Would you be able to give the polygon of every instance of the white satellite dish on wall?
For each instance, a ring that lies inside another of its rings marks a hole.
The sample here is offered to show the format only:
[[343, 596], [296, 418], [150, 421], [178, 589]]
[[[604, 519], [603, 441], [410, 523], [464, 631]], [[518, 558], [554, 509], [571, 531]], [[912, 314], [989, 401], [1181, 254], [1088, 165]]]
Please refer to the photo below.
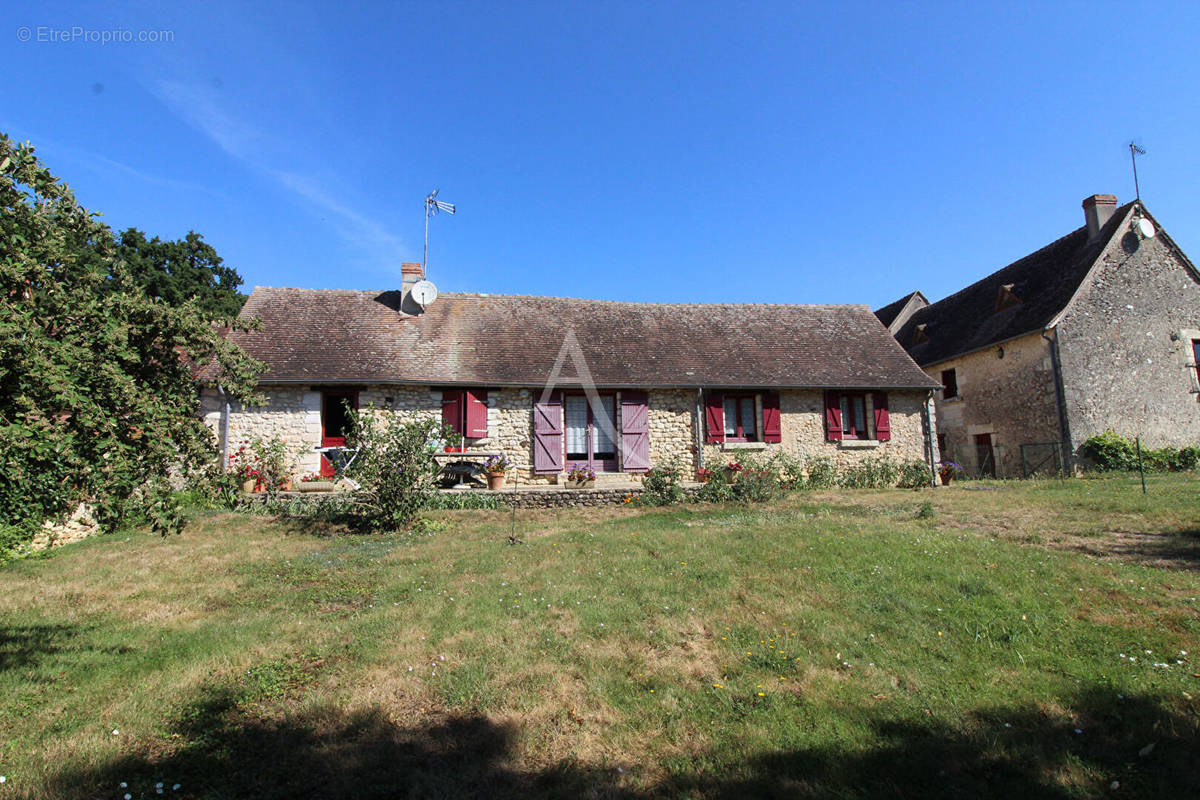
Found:
[[1137, 228], [1142, 237], [1148, 239], [1154, 237], [1156, 233], [1154, 225], [1147, 219], [1141, 218], [1136, 223]]
[[438, 291], [436, 287], [431, 281], [425, 280], [420, 280], [411, 287], [410, 294], [411, 298], [423, 308], [429, 306], [437, 299]]

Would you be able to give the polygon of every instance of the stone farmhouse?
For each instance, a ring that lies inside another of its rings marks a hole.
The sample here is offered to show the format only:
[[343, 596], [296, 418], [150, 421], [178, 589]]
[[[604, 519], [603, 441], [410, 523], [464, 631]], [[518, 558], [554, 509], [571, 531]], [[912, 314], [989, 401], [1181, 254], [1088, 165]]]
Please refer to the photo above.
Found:
[[1200, 273], [1140, 201], [1118, 207], [1113, 195], [1095, 195], [1083, 200], [1085, 224], [1062, 238], [933, 304], [917, 291], [875, 312], [919, 366], [942, 386], [935, 399], [939, 453], [975, 473], [1011, 478], [1080, 464], [1080, 446], [1088, 438], [1109, 428], [1154, 447], [1200, 444]]
[[446, 293], [422, 309], [409, 292], [422, 275], [421, 264], [404, 264], [401, 289], [378, 292], [255, 287], [241, 314], [262, 321], [260, 331], [231, 333], [233, 339], [268, 368], [259, 381], [268, 403], [255, 409], [226, 404], [218, 386], [206, 385], [201, 398], [205, 419], [226, 448], [253, 437], [273, 435], [306, 449], [298, 470], [330, 469], [315, 448], [345, 442], [345, 403], [386, 413], [438, 417], [463, 436], [464, 460], [503, 453], [514, 466], [508, 477], [515, 485], [559, 482], [567, 470], [585, 465], [603, 474], [638, 473], [675, 460], [687, 469], [723, 465], [743, 452], [787, 452], [801, 459], [824, 456], [842, 466], [871, 455], [897, 461], [932, 459], [931, 397], [938, 384], [923, 373], [866, 306], [663, 304], [463, 293]]

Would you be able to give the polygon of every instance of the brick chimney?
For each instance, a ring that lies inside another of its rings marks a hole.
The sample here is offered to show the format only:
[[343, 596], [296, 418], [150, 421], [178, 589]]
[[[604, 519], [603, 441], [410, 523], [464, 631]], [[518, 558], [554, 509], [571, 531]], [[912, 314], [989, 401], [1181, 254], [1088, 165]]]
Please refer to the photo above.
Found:
[[424, 278], [424, 270], [422, 264], [418, 262], [403, 262], [401, 266], [402, 278], [402, 291], [406, 296], [413, 285]]
[[1109, 220], [1116, 209], [1117, 199], [1114, 195], [1105, 195], [1097, 194], [1084, 199], [1082, 205], [1084, 212], [1089, 241], [1093, 239], [1099, 234], [1100, 230]]

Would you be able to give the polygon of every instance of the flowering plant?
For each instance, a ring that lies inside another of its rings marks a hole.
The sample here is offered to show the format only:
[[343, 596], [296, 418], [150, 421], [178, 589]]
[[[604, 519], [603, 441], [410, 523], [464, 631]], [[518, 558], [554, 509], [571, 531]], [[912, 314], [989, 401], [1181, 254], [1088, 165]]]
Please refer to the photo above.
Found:
[[951, 461], [942, 461], [938, 463], [938, 474], [944, 477], [949, 476], [960, 476], [963, 472], [962, 467], [956, 463]]
[[736, 461], [730, 461], [724, 468], [726, 472], [731, 473], [737, 473], [741, 472], [743, 468], [742, 464]]
[[493, 474], [502, 474], [508, 470], [511, 466], [510, 462], [504, 454], [488, 456], [483, 465], [483, 469], [486, 473]]
[[307, 483], [331, 481], [334, 478], [323, 476], [319, 473], [312, 473], [304, 475], [300, 479], [300, 483]]
[[713, 474], [711, 470], [702, 467], [695, 470], [695, 478], [697, 482], [706, 483], [712, 478]]
[[594, 469], [584, 467], [576, 467], [567, 472], [568, 480], [573, 481], [581, 482], [594, 480], [596, 476]]

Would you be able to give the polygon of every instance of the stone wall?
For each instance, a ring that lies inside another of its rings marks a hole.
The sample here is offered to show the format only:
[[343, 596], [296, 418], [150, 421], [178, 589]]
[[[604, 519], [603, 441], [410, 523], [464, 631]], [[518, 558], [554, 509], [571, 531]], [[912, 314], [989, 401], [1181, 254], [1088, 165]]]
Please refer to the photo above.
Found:
[[[991, 433], [997, 477], [1019, 477], [1023, 476], [1021, 446], [1060, 442], [1050, 345], [1039, 332], [926, 367], [929, 376], [941, 383], [943, 370], [955, 369], [959, 396], [945, 400], [942, 390], [935, 393], [937, 432], [945, 437], [944, 458], [957, 462], [973, 475], [979, 466], [974, 436]], [[1031, 459], [1051, 452], [1052, 448], [1026, 447]]]
[[[892, 438], [890, 442], [825, 442], [822, 391], [781, 391], [781, 443], [751, 445], [763, 452], [785, 451], [801, 459], [824, 455], [842, 467], [868, 456], [885, 456], [895, 461], [924, 458], [921, 419], [924, 391], [897, 391], [888, 393]], [[276, 436], [291, 444], [297, 453], [296, 473], [315, 472], [319, 467], [319, 457], [312, 449], [321, 443], [320, 389], [263, 385], [268, 401], [262, 408], [244, 409], [234, 404], [230, 419], [230, 452], [252, 438]], [[505, 388], [488, 391], [488, 438], [468, 441], [466, 457], [502, 451], [514, 466], [508, 475], [510, 485], [557, 483], [557, 476], [534, 475], [532, 464], [532, 408], [535, 389]], [[690, 472], [698, 465], [695, 428], [696, 392], [685, 390], [649, 390], [648, 413], [651, 465], [664, 464], [676, 460]], [[440, 420], [442, 397], [440, 388], [369, 386], [359, 390], [360, 411], [372, 406], [380, 412], [408, 417], [426, 416]], [[222, 404], [215, 391], [205, 390], [202, 400], [204, 419], [220, 440]], [[703, 446], [705, 464], [725, 464], [739, 453], [737, 444]], [[757, 413], [761, 425], [761, 403]]]
[[[781, 443], [747, 443], [703, 444], [704, 464], [710, 468], [723, 465], [747, 453], [768, 456], [776, 452], [783, 452], [804, 462], [816, 458], [827, 458], [841, 470], [868, 458], [884, 458], [897, 463], [910, 460], [925, 461], [925, 447], [921, 413], [927, 393], [923, 390], [891, 391], [887, 392], [891, 435], [889, 441], [867, 440], [832, 442], [826, 440], [824, 413], [824, 392], [820, 390], [781, 390], [780, 395]], [[872, 400], [868, 392], [867, 403], [867, 418], [873, 419]], [[756, 418], [761, 428], [761, 397], [756, 402]]]
[[73, 513], [62, 522], [46, 521], [29, 544], [29, 549], [35, 552], [76, 542], [99, 532], [99, 526], [93, 516], [91, 507], [86, 504], [80, 504]]
[[1127, 437], [1140, 436], [1149, 447], [1200, 445], [1200, 393], [1191, 342], [1200, 338], [1200, 281], [1172, 246], [1166, 234], [1160, 231], [1153, 239], [1142, 239], [1129, 231], [1109, 245], [1093, 275], [1064, 314], [1058, 329], [1069, 427], [1074, 451], [1089, 437], [1110, 428]]

